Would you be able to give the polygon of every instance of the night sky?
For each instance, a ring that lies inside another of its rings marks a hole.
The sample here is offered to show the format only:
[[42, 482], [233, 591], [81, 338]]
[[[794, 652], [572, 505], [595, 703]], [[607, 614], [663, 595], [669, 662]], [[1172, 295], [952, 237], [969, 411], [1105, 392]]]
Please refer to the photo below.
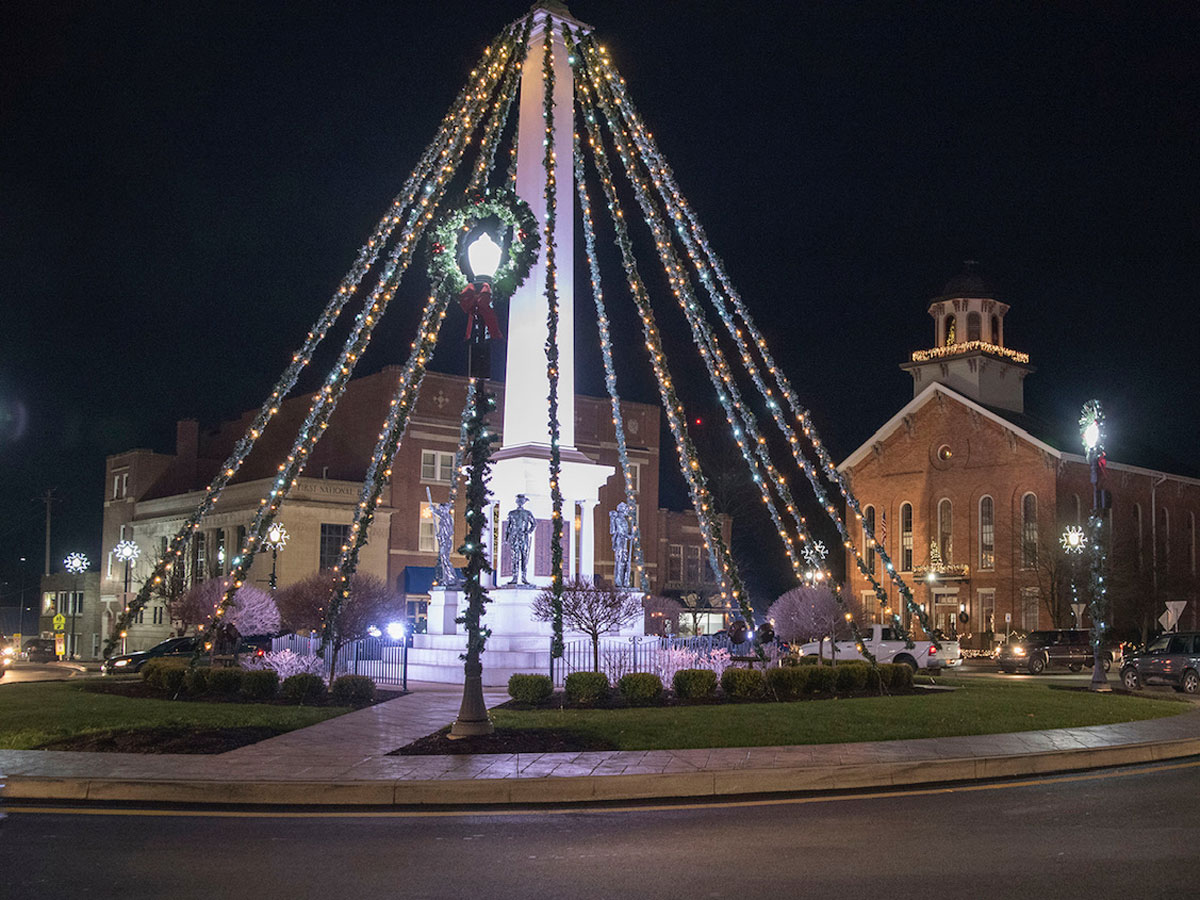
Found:
[[[1109, 411], [1112, 459], [1196, 474], [1199, 250], [1200, 17], [1191, 3], [707, 3], [571, 0], [571, 12], [595, 26], [727, 267], [839, 460], [867, 438], [911, 397], [911, 378], [896, 365], [933, 341], [927, 301], [972, 258], [1010, 306], [1005, 337], [1039, 369], [1026, 383], [1027, 410], [1070, 431], [1083, 401], [1097, 396]], [[175, 420], [192, 416], [209, 425], [259, 405], [412, 167], [487, 41], [528, 7], [525, 2], [76, 3], [8, 0], [0, 11], [0, 282], [6, 314], [0, 345], [0, 571], [8, 600], [24, 554], [29, 577], [42, 570], [42, 493], [55, 489], [52, 565], [77, 548], [98, 561], [104, 455], [134, 447], [172, 450]], [[409, 302], [382, 325], [359, 373], [403, 360], [414, 319]], [[581, 390], [602, 392], [593, 338], [583, 331]], [[652, 401], [653, 385], [635, 368], [624, 394]], [[700, 403], [689, 406], [715, 429], [719, 411]], [[299, 387], [310, 390], [331, 346]], [[434, 366], [460, 372], [454, 351]]]

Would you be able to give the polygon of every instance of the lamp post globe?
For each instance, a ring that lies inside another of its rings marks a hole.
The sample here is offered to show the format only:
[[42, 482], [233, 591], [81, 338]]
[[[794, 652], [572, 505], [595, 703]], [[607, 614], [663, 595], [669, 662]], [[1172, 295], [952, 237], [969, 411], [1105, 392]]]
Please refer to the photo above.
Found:
[[75, 659], [75, 632], [76, 618], [81, 599], [81, 592], [79, 583], [80, 577], [87, 571], [89, 560], [85, 554], [78, 552], [71, 552], [64, 560], [63, 564], [66, 571], [75, 576], [76, 588], [70, 604], [71, 612], [71, 630], [68, 650], [70, 659]]

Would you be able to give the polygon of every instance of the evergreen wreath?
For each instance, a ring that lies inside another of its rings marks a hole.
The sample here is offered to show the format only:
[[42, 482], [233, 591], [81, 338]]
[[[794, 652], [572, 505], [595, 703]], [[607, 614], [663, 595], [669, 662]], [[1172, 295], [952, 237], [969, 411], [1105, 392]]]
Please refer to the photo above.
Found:
[[470, 286], [458, 263], [459, 241], [478, 223], [494, 217], [510, 227], [512, 232], [502, 261], [491, 284], [493, 302], [508, 299], [526, 277], [538, 253], [540, 241], [536, 219], [529, 206], [509, 188], [499, 188], [488, 192], [470, 191], [464, 204], [449, 211], [432, 230], [428, 246], [428, 270], [433, 292], [456, 297]]

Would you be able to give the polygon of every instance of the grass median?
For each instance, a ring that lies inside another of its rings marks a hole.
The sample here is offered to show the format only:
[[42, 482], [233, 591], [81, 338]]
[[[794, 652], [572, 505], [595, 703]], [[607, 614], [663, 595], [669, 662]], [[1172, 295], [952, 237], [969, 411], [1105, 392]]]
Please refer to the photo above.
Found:
[[303, 707], [245, 703], [189, 702], [127, 697], [86, 691], [80, 682], [38, 682], [0, 686], [0, 749], [35, 749], [89, 736], [97, 739], [140, 732], [154, 733], [172, 741], [169, 752], [187, 752], [188, 735], [209, 732], [238, 730], [261, 738], [292, 731], [350, 711], [349, 707]]
[[940, 678], [939, 685], [957, 688], [952, 692], [934, 692], [924, 695], [774, 703], [756, 703], [591, 710], [492, 710], [497, 729], [542, 730], [574, 734], [619, 750], [641, 750], [794, 745], [890, 740], [987, 734], [1110, 724], [1179, 714], [1193, 708], [1191, 703], [1114, 693], [1100, 694], [1036, 684]]

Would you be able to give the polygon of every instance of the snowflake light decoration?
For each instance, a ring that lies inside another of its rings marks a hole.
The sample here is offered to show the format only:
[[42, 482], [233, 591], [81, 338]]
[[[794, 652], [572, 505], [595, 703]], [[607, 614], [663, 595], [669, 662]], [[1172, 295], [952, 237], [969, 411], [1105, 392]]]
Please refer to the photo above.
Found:
[[276, 550], [282, 550], [285, 546], [289, 538], [289, 535], [285, 528], [279, 523], [274, 523], [268, 528], [264, 544], [265, 547]]
[[140, 549], [136, 543], [131, 540], [122, 540], [115, 545], [113, 552], [114, 556], [120, 561], [130, 563], [137, 560], [140, 555]]
[[85, 554], [77, 552], [71, 552], [64, 560], [64, 568], [69, 572], [76, 575], [82, 574], [87, 570], [89, 563], [87, 556]]
[[1087, 539], [1083, 527], [1076, 525], [1068, 526], [1061, 536], [1061, 544], [1064, 551], [1069, 554], [1077, 554], [1082, 553], [1087, 543]]
[[805, 558], [809, 565], [815, 568], [819, 568], [824, 561], [827, 555], [827, 549], [824, 543], [818, 540], [805, 545], [803, 552]]

